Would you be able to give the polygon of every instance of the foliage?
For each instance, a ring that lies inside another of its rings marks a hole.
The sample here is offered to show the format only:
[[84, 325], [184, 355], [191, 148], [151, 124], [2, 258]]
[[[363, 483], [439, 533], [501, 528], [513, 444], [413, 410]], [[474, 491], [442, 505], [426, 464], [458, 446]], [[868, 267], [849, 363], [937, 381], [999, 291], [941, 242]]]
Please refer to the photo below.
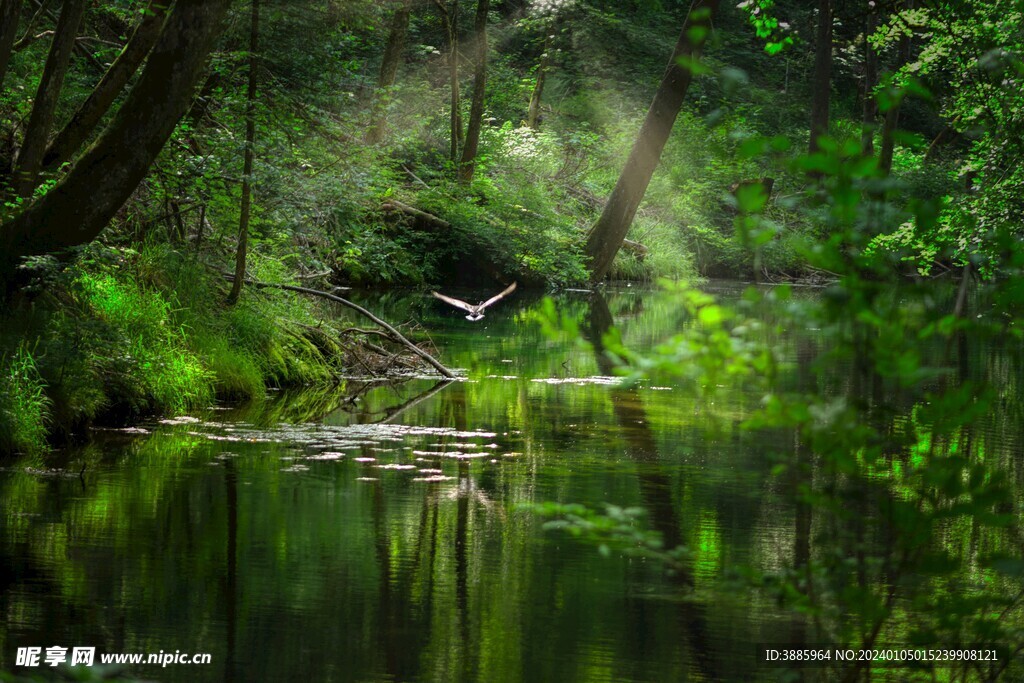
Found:
[[[43, 293], [34, 302], [6, 312], [7, 331], [0, 340], [5, 356], [3, 451], [42, 449], [47, 431], [65, 435], [94, 420], [124, 422], [148, 413], [179, 413], [208, 405], [214, 397], [248, 399], [263, 396], [266, 386], [332, 382], [341, 366], [336, 349], [319, 348], [310, 329], [321, 319], [308, 303], [286, 294], [267, 296], [254, 293], [232, 308], [224, 306], [225, 291], [195, 259], [159, 245], [145, 247], [142, 252], [93, 247], [71, 268], [42, 260], [34, 272], [34, 288]], [[272, 282], [281, 267], [256, 261], [251, 272]], [[20, 340], [26, 337], [38, 340], [30, 353]]]
[[33, 454], [43, 451], [46, 445], [50, 405], [32, 354], [22, 345], [10, 356], [5, 356], [0, 363], [0, 427], [0, 451], [5, 452], [17, 451]]
[[[1019, 287], [995, 283], [971, 299], [985, 314], [967, 314], [967, 276], [951, 297], [938, 294], [932, 285], [902, 286], [899, 299], [886, 293], [900, 278], [892, 263], [901, 254], [864, 247], [899, 224], [921, 231], [934, 230], [944, 207], [941, 201], [883, 199], [895, 183], [879, 173], [875, 158], [863, 155], [858, 141], [824, 140], [820, 152], [795, 158], [796, 169], [818, 176], [821, 188], [807, 194], [800, 209], [826, 224], [828, 238], [808, 245], [804, 256], [812, 266], [833, 272], [838, 279], [817, 298], [793, 300], [789, 287], [748, 291], [742, 306], [726, 307], [698, 290], [677, 286], [678, 301], [693, 322], [650, 354], [631, 351], [611, 332], [600, 343], [629, 381], [682, 379], [703, 402], [712, 400], [718, 388], [739, 382], [762, 391], [761, 406], [742, 422], [747, 430], [788, 432], [794, 449], [775, 453], [774, 474], [796, 510], [796, 550], [783, 568], [734, 567], [748, 581], [746, 590], [765, 592], [802, 616], [811, 632], [809, 642], [843, 643], [863, 649], [901, 642], [934, 645], [1019, 643], [1024, 631], [1020, 566], [1024, 559], [1010, 479], [1013, 464], [987, 458], [983, 439], [972, 434], [972, 426], [1015, 381], [1003, 375], [975, 378], [955, 369], [953, 349], [1004, 338], [1011, 346], [1020, 344]], [[779, 328], [818, 330], [816, 336], [796, 340], [794, 350], [766, 344], [759, 312], [767, 300], [784, 312]], [[754, 192], [738, 194], [738, 227], [755, 239], [764, 228], [765, 198]], [[1018, 273], [1024, 258], [1018, 241], [1002, 241], [1000, 272]], [[981, 542], [978, 551], [957, 548], [956, 530], [970, 527]], [[983, 678], [1003, 675], [1006, 659], [975, 674]], [[749, 152], [771, 151], [770, 139], [748, 147]], [[866, 678], [870, 670], [860, 665], [850, 673]], [[558, 326], [549, 309], [546, 325]]]

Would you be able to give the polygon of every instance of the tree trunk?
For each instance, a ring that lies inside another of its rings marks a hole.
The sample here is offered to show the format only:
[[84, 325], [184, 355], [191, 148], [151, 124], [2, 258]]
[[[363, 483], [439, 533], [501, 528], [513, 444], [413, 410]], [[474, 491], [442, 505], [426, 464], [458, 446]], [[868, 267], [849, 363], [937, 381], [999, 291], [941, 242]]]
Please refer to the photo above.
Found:
[[238, 241], [236, 253], [235, 274], [233, 284], [227, 300], [228, 305], [236, 303], [240, 295], [242, 286], [246, 276], [247, 247], [251, 206], [252, 177], [254, 156], [255, 126], [255, 109], [257, 85], [259, 22], [259, 0], [252, 0], [251, 11], [249, 67], [247, 90], [246, 119], [246, 134]]
[[833, 41], [833, 11], [832, 0], [818, 0], [818, 23], [816, 37], [816, 44], [810, 129], [809, 152], [813, 154], [819, 149], [818, 138], [828, 134], [831, 81], [832, 49]]
[[366, 135], [366, 141], [370, 144], [374, 144], [380, 141], [383, 137], [386, 121], [386, 91], [394, 85], [403, 51], [411, 13], [411, 0], [402, 0], [401, 4], [396, 8], [392, 18], [391, 26], [380, 69], [377, 86], [377, 92], [373, 109], [371, 123]]
[[157, 41], [167, 13], [167, 0], [151, 0], [142, 19], [126, 45], [88, 97], [65, 127], [59, 133], [44, 155], [43, 166], [47, 169], [53, 169], [70, 160], [97, 126]]
[[93, 241], [138, 186], [190, 104], [191, 98], [222, 25], [230, 0], [177, 0], [141, 74], [126, 100], [102, 135], [80, 158], [56, 187], [11, 220], [0, 226], [0, 278], [10, 275], [22, 257], [56, 252]]
[[[891, 171], [895, 141], [895, 133], [898, 127], [901, 97], [892, 102], [886, 111], [883, 125], [881, 145], [879, 156], [879, 167], [887, 173]], [[910, 61], [911, 45], [911, 35], [906, 32], [900, 37], [896, 70], [901, 68]], [[904, 0], [903, 9], [908, 10], [913, 8], [913, 0]], [[897, 86], [893, 82], [892, 87]]]
[[874, 147], [873, 142], [877, 111], [877, 104], [874, 93], [878, 80], [878, 54], [868, 39], [875, 31], [877, 27], [877, 11], [875, 3], [871, 1], [867, 21], [865, 35], [865, 59], [864, 92], [862, 126], [862, 150], [865, 155], [873, 154]]
[[3, 81], [7, 70], [13, 46], [16, 36], [20, 15], [22, 0], [0, 0], [0, 92], [2, 92]]
[[590, 232], [585, 249], [593, 282], [600, 281], [607, 273], [627, 233], [659, 160], [693, 77], [692, 68], [679, 63], [680, 59], [694, 65], [711, 29], [711, 19], [719, 4], [719, 0], [697, 0], [694, 5], [684, 26], [658, 89], [620, 177], [600, 217]]
[[475, 22], [475, 50], [474, 83], [469, 121], [459, 171], [459, 180], [464, 183], [470, 183], [473, 179], [484, 110], [488, 50], [487, 31], [487, 22], [489, 10], [489, 0], [478, 0], [477, 11]]
[[545, 81], [546, 76], [550, 63], [550, 54], [553, 47], [553, 31], [546, 36], [544, 43], [543, 50], [537, 72], [535, 86], [532, 93], [528, 109], [527, 122], [528, 127], [535, 130], [539, 128], [540, 109]]
[[462, 142], [462, 123], [461, 119], [458, 66], [458, 27], [457, 22], [458, 2], [453, 2], [450, 8], [446, 7], [443, 0], [434, 0], [440, 9], [448, 40], [448, 62], [450, 86], [450, 150], [449, 157], [453, 164], [458, 164]]
[[14, 187], [20, 197], [29, 198], [38, 184], [38, 177], [61, 90], [86, 5], [86, 0], [65, 0], [60, 15], [26, 130], [25, 137], [14, 171]]

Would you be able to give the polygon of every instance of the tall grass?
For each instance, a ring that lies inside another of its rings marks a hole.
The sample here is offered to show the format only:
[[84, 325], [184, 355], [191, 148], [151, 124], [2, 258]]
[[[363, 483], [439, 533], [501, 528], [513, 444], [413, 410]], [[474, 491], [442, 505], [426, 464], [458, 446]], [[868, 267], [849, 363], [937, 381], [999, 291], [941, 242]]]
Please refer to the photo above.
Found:
[[14, 451], [33, 454], [45, 449], [51, 402], [47, 397], [33, 355], [22, 345], [15, 353], [0, 360], [0, 452]]

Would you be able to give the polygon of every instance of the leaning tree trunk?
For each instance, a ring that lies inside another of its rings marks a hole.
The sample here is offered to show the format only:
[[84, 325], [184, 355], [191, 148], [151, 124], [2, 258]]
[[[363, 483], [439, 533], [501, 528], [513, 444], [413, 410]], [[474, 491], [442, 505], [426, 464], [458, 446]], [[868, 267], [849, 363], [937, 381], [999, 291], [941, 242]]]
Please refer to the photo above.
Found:
[[108, 127], [53, 189], [14, 218], [0, 226], [0, 279], [10, 276], [22, 257], [56, 252], [93, 241], [136, 189], [189, 106], [209, 54], [219, 34], [230, 0], [177, 0], [139, 78]]
[[469, 119], [459, 172], [459, 180], [465, 184], [473, 180], [483, 116], [486, 85], [488, 44], [487, 37], [487, 22], [489, 10], [489, 0], [478, 0], [477, 11], [475, 22], [475, 54], [474, 85]]
[[809, 152], [813, 154], [819, 149], [819, 138], [828, 134], [829, 124], [833, 30], [833, 13], [832, 0], [818, 0], [818, 21], [815, 60], [813, 76], [813, 87], [810, 128]]
[[20, 15], [22, 0], [0, 0], [0, 91], [2, 91], [3, 80], [6, 73], [17, 31]]
[[14, 187], [19, 196], [25, 198], [30, 197], [38, 183], [38, 178], [63, 83], [86, 5], [86, 0], [65, 0], [59, 18], [25, 133], [25, 138], [14, 169]]
[[246, 135], [242, 184], [239, 230], [234, 279], [227, 301], [230, 306], [237, 302], [246, 276], [246, 267], [247, 249], [251, 204], [252, 179], [254, 156], [255, 128], [255, 107], [257, 84], [259, 21], [259, 0], [252, 0], [251, 13], [249, 68], [247, 88], [246, 121]]
[[666, 70], [624, 168], [600, 217], [590, 232], [585, 249], [589, 264], [591, 280], [597, 282], [605, 277], [628, 231], [662, 153], [693, 77], [693, 67], [710, 32], [712, 17], [719, 4], [719, 0], [697, 0], [692, 8], [678, 40]]
[[366, 134], [366, 141], [372, 145], [382, 140], [386, 122], [386, 93], [395, 83], [398, 69], [403, 51], [411, 13], [411, 0], [402, 0], [401, 4], [394, 11], [388, 38], [381, 64], [372, 114], [371, 123]]
[[545, 38], [543, 46], [543, 50], [537, 71], [535, 85], [531, 97], [528, 109], [527, 118], [527, 126], [534, 130], [539, 129], [540, 109], [546, 76], [550, 63], [550, 53], [553, 48], [553, 40], [554, 34], [552, 29]]
[[862, 123], [862, 150], [865, 155], [873, 154], [873, 142], [877, 111], [877, 103], [874, 92], [878, 81], [878, 56], [869, 39], [874, 33], [877, 27], [877, 10], [874, 2], [870, 2], [865, 35], [865, 59], [864, 92]]
[[[879, 155], [879, 167], [887, 173], [891, 171], [895, 144], [895, 134], [898, 127], [901, 97], [890, 102], [889, 107], [886, 111], [883, 126], [881, 144]], [[912, 37], [906, 28], [899, 42], [897, 65], [897, 71], [910, 61]], [[902, 7], [907, 10], [913, 9], [913, 0], [905, 0]]]
[[43, 167], [53, 169], [70, 160], [97, 126], [157, 41], [167, 13], [168, 0], [152, 0], [146, 9], [144, 16], [124, 48], [85, 101], [47, 149], [43, 159]]

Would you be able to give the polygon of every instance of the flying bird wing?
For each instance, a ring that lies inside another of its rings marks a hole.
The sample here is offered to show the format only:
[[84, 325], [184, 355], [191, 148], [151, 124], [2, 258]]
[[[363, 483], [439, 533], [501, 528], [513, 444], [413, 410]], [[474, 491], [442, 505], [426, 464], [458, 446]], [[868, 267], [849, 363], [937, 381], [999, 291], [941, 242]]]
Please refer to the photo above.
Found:
[[481, 309], [485, 308], [493, 304], [509, 294], [516, 289], [517, 283], [513, 282], [510, 286], [500, 293], [494, 296], [481, 304], [480, 305]]
[[471, 313], [474, 312], [475, 307], [465, 302], [438, 293], [435, 291], [431, 291], [432, 295], [437, 298], [457, 308], [459, 308]]

